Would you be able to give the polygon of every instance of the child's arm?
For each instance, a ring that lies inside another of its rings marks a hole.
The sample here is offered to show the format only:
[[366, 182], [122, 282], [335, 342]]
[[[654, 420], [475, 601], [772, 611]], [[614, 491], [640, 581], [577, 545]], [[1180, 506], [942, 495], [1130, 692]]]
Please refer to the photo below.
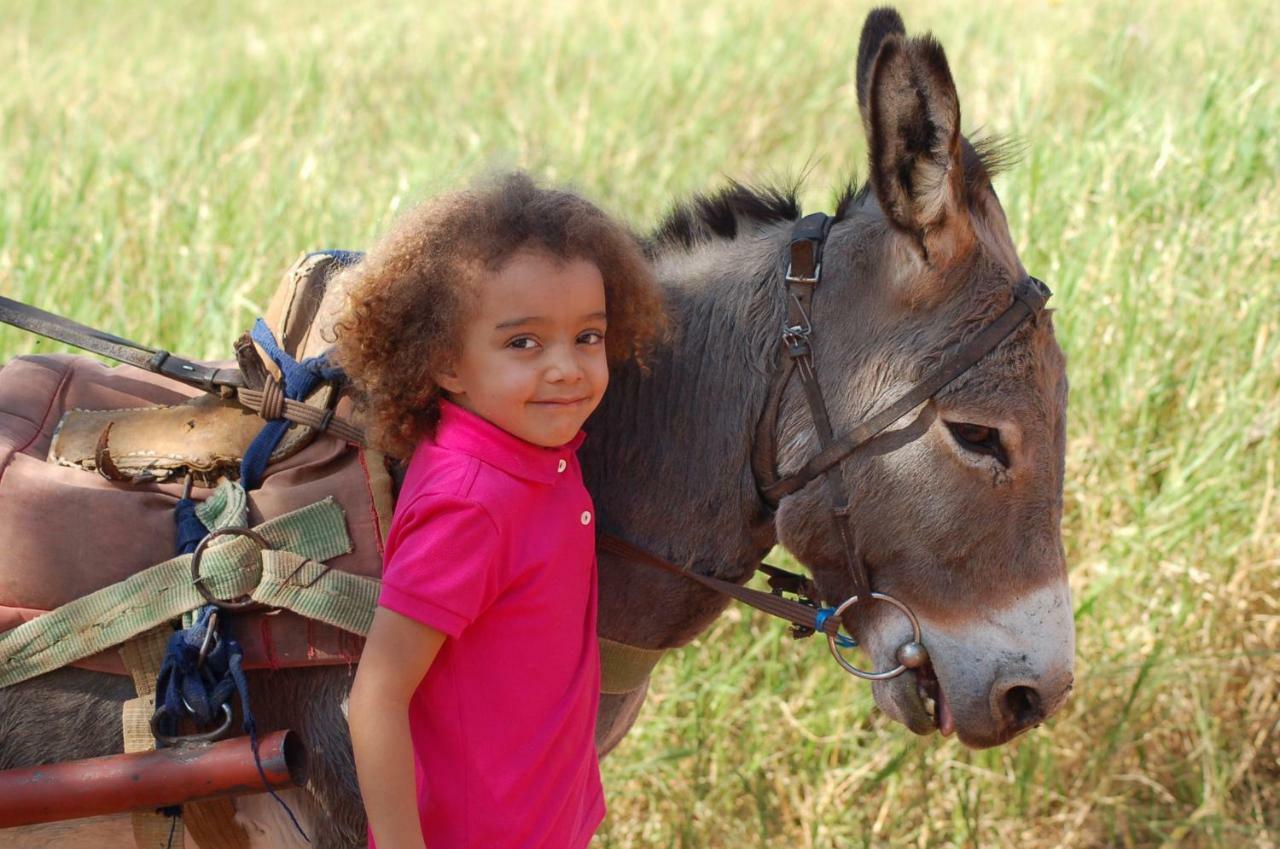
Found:
[[420, 823], [408, 713], [409, 702], [445, 640], [445, 634], [389, 609], [378, 607], [364, 648], [349, 699], [349, 723], [359, 783], [370, 825], [378, 849], [424, 849], [425, 845]]

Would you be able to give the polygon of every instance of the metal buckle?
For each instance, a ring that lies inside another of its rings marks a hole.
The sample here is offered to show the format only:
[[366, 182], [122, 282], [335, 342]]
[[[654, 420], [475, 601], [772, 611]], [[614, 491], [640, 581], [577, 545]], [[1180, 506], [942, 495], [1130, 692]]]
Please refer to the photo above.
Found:
[[206, 626], [206, 631], [197, 658], [197, 670], [203, 666], [209, 654], [221, 645], [221, 640], [218, 628], [218, 611], [214, 610], [210, 614]]
[[[880, 672], [870, 672], [856, 668], [840, 653], [835, 634], [827, 633], [830, 650], [837, 661], [847, 672], [861, 679], [876, 681], [892, 679], [904, 673], [907, 669], [921, 666], [928, 661], [928, 654], [921, 641], [921, 633], [918, 621], [914, 614], [905, 604], [886, 594], [871, 592], [868, 597], [873, 600], [887, 602], [899, 609], [907, 618], [912, 626], [913, 640], [900, 646], [896, 653], [899, 665], [891, 670]], [[859, 601], [859, 596], [852, 596], [837, 607], [834, 615], [838, 620], [845, 610]]]
[[812, 277], [794, 277], [792, 264], [789, 260], [784, 280], [789, 283], [799, 283], [816, 285], [820, 281], [822, 265], [820, 260], [816, 265]]
[[220, 535], [236, 535], [251, 538], [258, 546], [260, 551], [272, 549], [270, 543], [260, 534], [247, 528], [228, 527], [213, 531], [200, 541], [193, 553], [191, 566], [192, 584], [207, 601], [226, 611], [240, 611], [260, 605], [247, 596], [237, 600], [223, 600], [216, 598], [205, 584], [200, 574], [200, 564], [205, 551], [211, 541]]
[[792, 357], [799, 356], [807, 352], [809, 345], [809, 338], [813, 331], [812, 322], [800, 299], [793, 293], [789, 293], [789, 297], [795, 304], [798, 311], [803, 318], [804, 324], [784, 324], [782, 339], [787, 346]]

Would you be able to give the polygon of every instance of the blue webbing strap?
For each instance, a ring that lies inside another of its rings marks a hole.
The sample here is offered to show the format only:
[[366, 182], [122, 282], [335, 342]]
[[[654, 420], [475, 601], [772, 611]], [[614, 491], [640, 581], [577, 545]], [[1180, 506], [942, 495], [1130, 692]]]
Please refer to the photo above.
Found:
[[177, 529], [177, 555], [193, 553], [200, 541], [208, 534], [208, 530], [197, 516], [195, 502], [188, 497], [184, 496], [175, 504], [175, 512], [174, 516]]
[[[282, 372], [284, 398], [291, 400], [302, 400], [322, 381], [342, 379], [343, 375], [341, 368], [328, 366], [327, 355], [323, 354], [298, 362], [280, 347], [272, 333], [262, 318], [258, 318], [251, 332], [252, 339], [265, 350]], [[240, 472], [241, 484], [246, 491], [257, 489], [272, 453], [292, 423], [282, 418], [268, 421], [248, 447], [242, 460]]]
[[269, 784], [260, 761], [256, 723], [250, 706], [247, 681], [243, 669], [243, 649], [231, 633], [225, 620], [218, 626], [221, 633], [216, 635], [211, 647], [201, 663], [200, 652], [210, 625], [210, 618], [217, 609], [213, 604], [200, 609], [192, 625], [170, 637], [157, 682], [157, 703], [163, 706], [163, 713], [157, 722], [158, 731], [168, 736], [177, 736], [179, 717], [188, 717], [202, 727], [211, 726], [234, 695], [238, 698], [243, 718], [242, 728], [249, 737], [256, 766], [266, 791], [280, 804], [303, 839], [309, 843], [309, 839], [289, 807]]
[[[157, 722], [157, 730], [168, 736], [176, 736], [179, 717], [188, 716], [202, 727], [210, 726], [230, 700], [233, 693], [238, 696], [243, 717], [243, 729], [249, 736], [256, 767], [267, 791], [283, 808], [305, 842], [311, 842], [291, 810], [270, 785], [264, 772], [259, 755], [256, 725], [249, 703], [247, 680], [243, 671], [243, 649], [231, 634], [226, 619], [202, 663], [199, 655], [210, 626], [210, 618], [217, 609], [214, 605], [205, 605], [198, 613], [191, 627], [177, 632], [170, 637], [157, 679], [157, 705], [163, 705], [164, 712]], [[175, 522], [177, 526], [177, 550], [179, 554], [190, 554], [209, 531], [196, 514], [194, 502], [184, 494], [175, 505]], [[181, 812], [181, 805], [160, 808], [161, 813], [175, 818], [170, 830], [169, 841], [171, 846], [176, 830], [176, 818]]]

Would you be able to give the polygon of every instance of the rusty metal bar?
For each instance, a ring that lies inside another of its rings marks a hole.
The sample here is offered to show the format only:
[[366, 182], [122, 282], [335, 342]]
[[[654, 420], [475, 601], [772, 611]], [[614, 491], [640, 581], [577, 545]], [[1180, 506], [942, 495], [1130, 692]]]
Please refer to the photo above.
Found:
[[[0, 771], [0, 829], [137, 810], [145, 810], [222, 796], [252, 794], [265, 791], [247, 736], [207, 744], [185, 745], [149, 751]], [[306, 750], [299, 737], [291, 731], [277, 731], [259, 740], [262, 769], [272, 789], [302, 784], [306, 779]]]

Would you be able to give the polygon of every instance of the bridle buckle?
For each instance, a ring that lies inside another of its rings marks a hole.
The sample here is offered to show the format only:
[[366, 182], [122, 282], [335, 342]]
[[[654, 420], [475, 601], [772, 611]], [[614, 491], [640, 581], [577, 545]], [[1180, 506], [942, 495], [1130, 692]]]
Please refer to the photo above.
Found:
[[816, 285], [819, 281], [821, 277], [822, 265], [821, 260], [816, 264], [811, 275], [806, 277], [795, 276], [793, 269], [793, 264], [789, 260], [784, 280], [788, 283], [798, 283], [812, 285]]

